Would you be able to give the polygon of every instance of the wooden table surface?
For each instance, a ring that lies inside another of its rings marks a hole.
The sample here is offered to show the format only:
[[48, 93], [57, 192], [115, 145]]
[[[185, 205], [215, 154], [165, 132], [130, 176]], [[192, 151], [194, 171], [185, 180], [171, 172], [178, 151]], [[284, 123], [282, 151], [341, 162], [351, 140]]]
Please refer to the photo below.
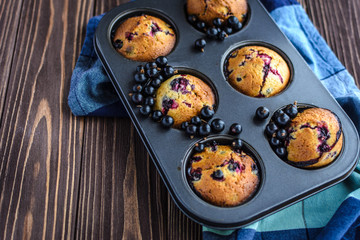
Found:
[[[171, 199], [130, 120], [126, 119], [94, 117], [76, 117], [72, 115], [67, 103], [71, 75], [83, 43], [88, 20], [93, 16], [104, 12], [126, 1], [120, 0], [84, 0], [80, 1], [30, 0], [0, 0], [0, 102], [0, 239], [61, 239], [112, 239], [201, 239], [201, 226], [193, 222], [181, 213]], [[360, 0], [302, 0], [300, 1], [321, 34], [360, 85]]]

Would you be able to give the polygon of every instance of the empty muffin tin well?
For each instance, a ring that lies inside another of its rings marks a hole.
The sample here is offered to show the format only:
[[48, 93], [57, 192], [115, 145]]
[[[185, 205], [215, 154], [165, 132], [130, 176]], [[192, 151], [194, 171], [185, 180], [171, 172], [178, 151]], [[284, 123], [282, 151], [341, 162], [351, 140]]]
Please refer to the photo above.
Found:
[[[251, 16], [242, 30], [229, 36], [223, 41], [208, 41], [204, 53], [194, 48], [194, 40], [205, 37], [204, 33], [198, 31], [188, 24], [184, 7], [185, 1], [181, 0], [174, 1], [158, 0], [151, 1], [137, 0], [119, 6], [107, 13], [99, 23], [94, 39], [95, 49], [105, 69], [151, 157], [169, 192], [177, 206], [188, 216], [195, 221], [207, 226], [220, 229], [232, 229], [248, 225], [275, 212], [329, 187], [343, 180], [352, 173], [359, 158], [359, 136], [351, 120], [314, 74], [298, 52], [276, 25], [258, 0], [248, 0]], [[177, 45], [167, 57], [170, 65], [180, 69], [189, 69], [204, 76], [215, 91], [218, 101], [214, 118], [221, 118], [226, 124], [225, 130], [215, 137], [227, 134], [231, 124], [240, 123], [244, 128], [239, 137], [255, 150], [258, 156], [262, 176], [260, 189], [251, 200], [239, 206], [230, 208], [218, 207], [207, 203], [201, 199], [192, 191], [185, 177], [186, 156], [194, 144], [202, 139], [198, 137], [191, 139], [182, 131], [175, 129], [165, 129], [150, 119], [142, 117], [137, 106], [130, 101], [129, 94], [132, 90], [134, 73], [139, 62], [131, 61], [117, 53], [111, 43], [111, 30], [123, 17], [143, 13], [159, 16], [173, 25], [177, 35]], [[331, 110], [341, 119], [345, 143], [338, 159], [326, 167], [310, 171], [305, 169], [296, 168], [280, 160], [269, 146], [268, 141], [264, 136], [264, 130], [268, 121], [254, 121], [255, 110], [260, 106], [266, 106], [272, 113], [282, 106], [295, 102], [306, 103]], [[230, 51], [247, 43], [271, 46], [286, 59], [291, 67], [291, 82], [282, 93], [269, 98], [255, 98], [240, 94], [227, 83], [223, 71], [224, 62]]]

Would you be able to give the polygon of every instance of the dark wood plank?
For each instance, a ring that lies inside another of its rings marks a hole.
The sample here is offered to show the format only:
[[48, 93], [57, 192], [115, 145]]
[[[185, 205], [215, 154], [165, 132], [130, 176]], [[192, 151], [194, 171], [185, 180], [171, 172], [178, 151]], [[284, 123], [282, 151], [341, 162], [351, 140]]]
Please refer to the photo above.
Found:
[[0, 104], [0, 125], [2, 118], [3, 113], [3, 109], [5, 102], [5, 97], [7, 89], [10, 73], [11, 65], [13, 61], [14, 51], [18, 28], [19, 27], [20, 15], [21, 9], [23, 2], [22, 0], [8, 2], [10, 1], [0, 0], [0, 42], [2, 43], [0, 47]]
[[[20, 21], [19, 26], [20, 30], [16, 38], [12, 39], [15, 47], [12, 61], [7, 89], [0, 132], [0, 239], [55, 239], [65, 238], [71, 239], [75, 234], [77, 202], [80, 173], [84, 123], [83, 119], [73, 117], [67, 105], [67, 97], [70, 85], [69, 80], [77, 57], [80, 50], [80, 41], [84, 36], [85, 26], [93, 5], [92, 1], [68, 1], [31, 0], [24, 1], [20, 12], [15, 8], [5, 8], [4, 13], [9, 14], [19, 15]], [[22, 1], [1, 1], [1, 6], [14, 5], [22, 6]], [[4, 49], [11, 48], [13, 43], [5, 43]], [[8, 26], [7, 31], [14, 36], [12, 27]], [[14, 26], [15, 30], [17, 26], [16, 20]]]
[[[91, 121], [86, 121], [84, 151], [83, 159], [84, 163], [81, 179], [80, 195], [79, 200], [78, 228], [77, 239], [83, 239], [91, 235], [96, 237], [105, 238], [111, 237], [115, 239], [123, 237], [127, 239], [201, 239], [201, 226], [188, 219], [176, 206], [170, 197], [143, 145], [129, 119], [110, 119], [92, 118]], [[95, 15], [105, 12], [125, 1], [106, 0], [108, 1], [96, 1]], [[94, 206], [98, 206], [97, 210]]]
[[301, 0], [299, 1], [306, 10], [306, 11], [316, 27], [339, 59], [348, 70], [354, 77], [357, 84], [360, 88], [360, 61], [359, 63], [360, 55], [360, 1], [354, 0], [345, 0], [341, 1], [335, 0]]

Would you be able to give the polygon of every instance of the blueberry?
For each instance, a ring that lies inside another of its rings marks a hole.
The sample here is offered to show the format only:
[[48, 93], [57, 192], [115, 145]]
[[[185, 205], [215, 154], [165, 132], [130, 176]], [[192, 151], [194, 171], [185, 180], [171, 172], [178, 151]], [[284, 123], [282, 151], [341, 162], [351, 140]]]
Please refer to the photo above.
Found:
[[140, 113], [144, 116], [149, 116], [149, 115], [151, 112], [151, 107], [148, 105], [143, 105], [140, 109]]
[[165, 128], [170, 128], [174, 123], [174, 119], [170, 116], [167, 115], [165, 116], [161, 119], [161, 125]]
[[[156, 78], [159, 79], [161, 80], [162, 83], [164, 81], [164, 77], [161, 75], [160, 75]], [[163, 75], [163, 72], [162, 73]]]
[[285, 140], [285, 139], [287, 136], [287, 131], [284, 129], [279, 129], [276, 133], [276, 138], [280, 140], [281, 141]]
[[145, 64], [145, 70], [147, 70], [151, 68], [157, 68], [157, 64], [154, 62], [149, 62]]
[[188, 125], [190, 126], [187, 126], [185, 131], [188, 136], [193, 137], [196, 135], [197, 131], [197, 126], [193, 125]]
[[224, 130], [225, 126], [225, 122], [223, 120], [219, 119], [214, 119], [211, 123], [211, 128], [214, 133], [218, 133]]
[[272, 119], [275, 121], [276, 118], [280, 116], [280, 115], [284, 113], [285, 112], [281, 109], [280, 109], [276, 111], [273, 116]]
[[200, 153], [198, 152], [203, 152], [204, 150], [205, 145], [202, 143], [197, 143], [194, 148], [194, 151]]
[[201, 110], [200, 114], [202, 119], [207, 120], [211, 119], [214, 116], [215, 112], [213, 109], [208, 106], [204, 106]]
[[232, 149], [239, 150], [243, 147], [243, 145], [242, 140], [238, 138], [237, 138], [233, 140], [231, 144], [231, 146], [234, 148]]
[[224, 30], [223, 30], [219, 32], [217, 38], [218, 40], [222, 41], [228, 36]]
[[145, 98], [145, 100], [144, 104], [146, 105], [153, 106], [155, 102], [154, 98], [150, 96], [149, 96]]
[[230, 16], [227, 20], [228, 27], [229, 26], [233, 28], [238, 22], [239, 24], [239, 21], [237, 17], [235, 16]]
[[236, 169], [240, 169], [239, 163], [237, 162], [232, 162], [228, 164], [228, 169], [231, 171], [236, 171]]
[[161, 78], [156, 78], [151, 81], [151, 86], [153, 86], [155, 88], [159, 88], [162, 82], [160, 79]]
[[140, 93], [134, 93], [131, 97], [132, 102], [136, 104], [142, 104], [143, 100], [143, 95]]
[[278, 129], [277, 125], [273, 122], [271, 122], [266, 126], [265, 131], [266, 135], [269, 137], [271, 137]]
[[162, 67], [166, 66], [168, 62], [168, 60], [165, 56], [161, 56], [157, 58], [156, 57], [155, 63], [158, 65], [156, 66]]
[[208, 38], [212, 39], [216, 39], [218, 34], [218, 30], [216, 28], [212, 27], [212, 28], [207, 29], [206, 34]]
[[206, 46], [206, 42], [205, 39], [201, 38], [199, 40], [198, 38], [195, 42], [195, 47], [199, 50], [203, 52], [204, 52], [204, 47]]
[[273, 137], [270, 139], [270, 143], [271, 147], [276, 148], [281, 146], [281, 141], [277, 138], [276, 137]]
[[205, 22], [201, 21], [198, 21], [196, 24], [196, 28], [199, 30], [204, 30], [204, 29], [206, 26]]
[[163, 68], [163, 72], [162, 73], [164, 78], [167, 79], [174, 75], [175, 71], [173, 67], [169, 66], [167, 66]]
[[200, 118], [201, 117], [195, 116], [191, 118], [190, 123], [191, 124], [198, 126], [201, 125], [202, 122]]
[[201, 170], [196, 170], [190, 175], [191, 177], [191, 181], [198, 181], [200, 180], [202, 175]]
[[241, 22], [236, 23], [234, 26], [232, 26], [233, 31], [237, 31], [241, 30], [242, 26], [243, 26]]
[[139, 83], [143, 83], [146, 82], [147, 78], [144, 73], [136, 73], [134, 76], [134, 78], [135, 82]]
[[291, 118], [295, 118], [296, 117], [298, 113], [298, 109], [296, 105], [292, 104], [288, 105], [285, 109], [285, 113]]
[[197, 21], [197, 17], [194, 15], [188, 15], [187, 19], [191, 24], [195, 24]]
[[145, 95], [150, 96], [154, 95], [155, 91], [155, 88], [151, 86], [146, 86], [144, 89], [144, 91]]
[[144, 66], [142, 65], [138, 65], [136, 69], [137, 72], [140, 73], [144, 73], [145, 71]]
[[151, 77], [149, 78], [154, 78], [158, 76], [159, 74], [159, 70], [158, 72], [157, 68], [149, 68], [151, 69], [147, 69], [146, 72], [146, 76]]
[[189, 122], [185, 122], [187, 121], [183, 122], [182, 121], [181, 128], [181, 129], [185, 131], [188, 126], [189, 126]]
[[233, 30], [231, 27], [225, 27], [224, 26], [223, 31], [226, 31], [224, 32], [228, 35], [232, 34]]
[[233, 135], [239, 135], [242, 131], [242, 126], [240, 124], [236, 123], [232, 124], [230, 128], [229, 133]]
[[287, 153], [286, 149], [283, 147], [278, 147], [280, 148], [276, 148], [275, 151], [276, 155], [281, 158], [285, 158], [287, 154]]
[[132, 90], [134, 93], [138, 93], [142, 91], [143, 87], [141, 84], [137, 84], [133, 86]]
[[161, 120], [161, 119], [163, 115], [161, 111], [159, 110], [157, 110], [153, 112], [151, 118], [153, 119], [151, 120], [157, 121]]
[[206, 136], [210, 135], [211, 131], [211, 129], [210, 125], [206, 123], [207, 124], [202, 124], [198, 129], [199, 136], [203, 137]]
[[282, 126], [286, 126], [289, 123], [290, 119], [290, 118], [287, 114], [283, 113], [281, 114], [277, 117], [276, 116], [275, 121], [278, 125]]
[[267, 118], [268, 117], [270, 113], [268, 108], [261, 106], [258, 108], [257, 108], [256, 112], [256, 116], [258, 119], [263, 120]]
[[121, 49], [123, 46], [123, 41], [119, 39], [117, 39], [113, 42], [113, 46], [117, 49]]
[[210, 176], [214, 179], [217, 180], [221, 180], [225, 177], [224, 176], [223, 172], [219, 169], [215, 171], [214, 171], [212, 175]]
[[222, 23], [222, 20], [219, 18], [215, 18], [215, 20], [214, 18], [212, 22], [215, 27], [221, 27]]

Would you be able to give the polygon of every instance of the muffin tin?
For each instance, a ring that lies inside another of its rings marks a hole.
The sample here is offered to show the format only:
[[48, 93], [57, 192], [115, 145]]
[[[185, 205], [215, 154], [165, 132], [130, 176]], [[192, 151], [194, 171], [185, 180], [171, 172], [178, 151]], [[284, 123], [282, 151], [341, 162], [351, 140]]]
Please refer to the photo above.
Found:
[[[189, 217], [200, 224], [219, 229], [232, 229], [245, 226], [269, 215], [331, 186], [343, 180], [350, 175], [357, 163], [359, 156], [359, 136], [352, 122], [335, 100], [323, 86], [294, 47], [279, 29], [258, 0], [248, 0], [250, 11], [246, 24], [240, 31], [227, 37], [223, 42], [209, 41], [203, 53], [193, 48], [195, 40], [206, 36], [188, 23], [184, 9], [185, 1], [176, 1], [156, 0], [152, 1], [139, 0], [119, 6], [107, 13], [99, 23], [94, 39], [95, 49], [106, 71], [145, 145], [167, 188], [178, 207]], [[244, 126], [240, 136], [258, 163], [261, 182], [255, 195], [247, 202], [239, 206], [226, 208], [212, 205], [204, 201], [193, 192], [186, 179], [186, 168], [188, 159], [196, 142], [204, 140], [199, 138], [190, 139], [180, 130], [163, 128], [149, 118], [145, 118], [138, 112], [138, 107], [131, 103], [129, 94], [134, 83], [133, 75], [137, 66], [142, 63], [129, 60], [120, 55], [113, 47], [111, 41], [111, 31], [120, 22], [129, 17], [142, 14], [147, 14], [159, 17], [172, 25], [176, 33], [177, 41], [174, 49], [167, 57], [170, 64], [181, 72], [192, 74], [207, 82], [214, 90], [217, 97], [217, 109], [214, 118], [220, 118], [226, 122], [226, 129], [220, 134], [211, 135], [206, 139], [226, 142], [234, 138], [226, 133], [232, 123], [237, 122]], [[268, 107], [271, 113], [295, 101], [329, 109], [341, 119], [344, 137], [344, 146], [338, 158], [328, 166], [318, 169], [310, 170], [293, 167], [277, 157], [271, 148], [264, 133], [264, 129], [269, 120], [261, 121], [254, 120], [255, 110], [260, 106]], [[238, 92], [226, 81], [223, 70], [226, 58], [231, 51], [244, 45], [260, 45], [269, 47], [285, 58], [291, 69], [291, 79], [287, 88], [282, 92], [270, 98], [253, 98]]]

